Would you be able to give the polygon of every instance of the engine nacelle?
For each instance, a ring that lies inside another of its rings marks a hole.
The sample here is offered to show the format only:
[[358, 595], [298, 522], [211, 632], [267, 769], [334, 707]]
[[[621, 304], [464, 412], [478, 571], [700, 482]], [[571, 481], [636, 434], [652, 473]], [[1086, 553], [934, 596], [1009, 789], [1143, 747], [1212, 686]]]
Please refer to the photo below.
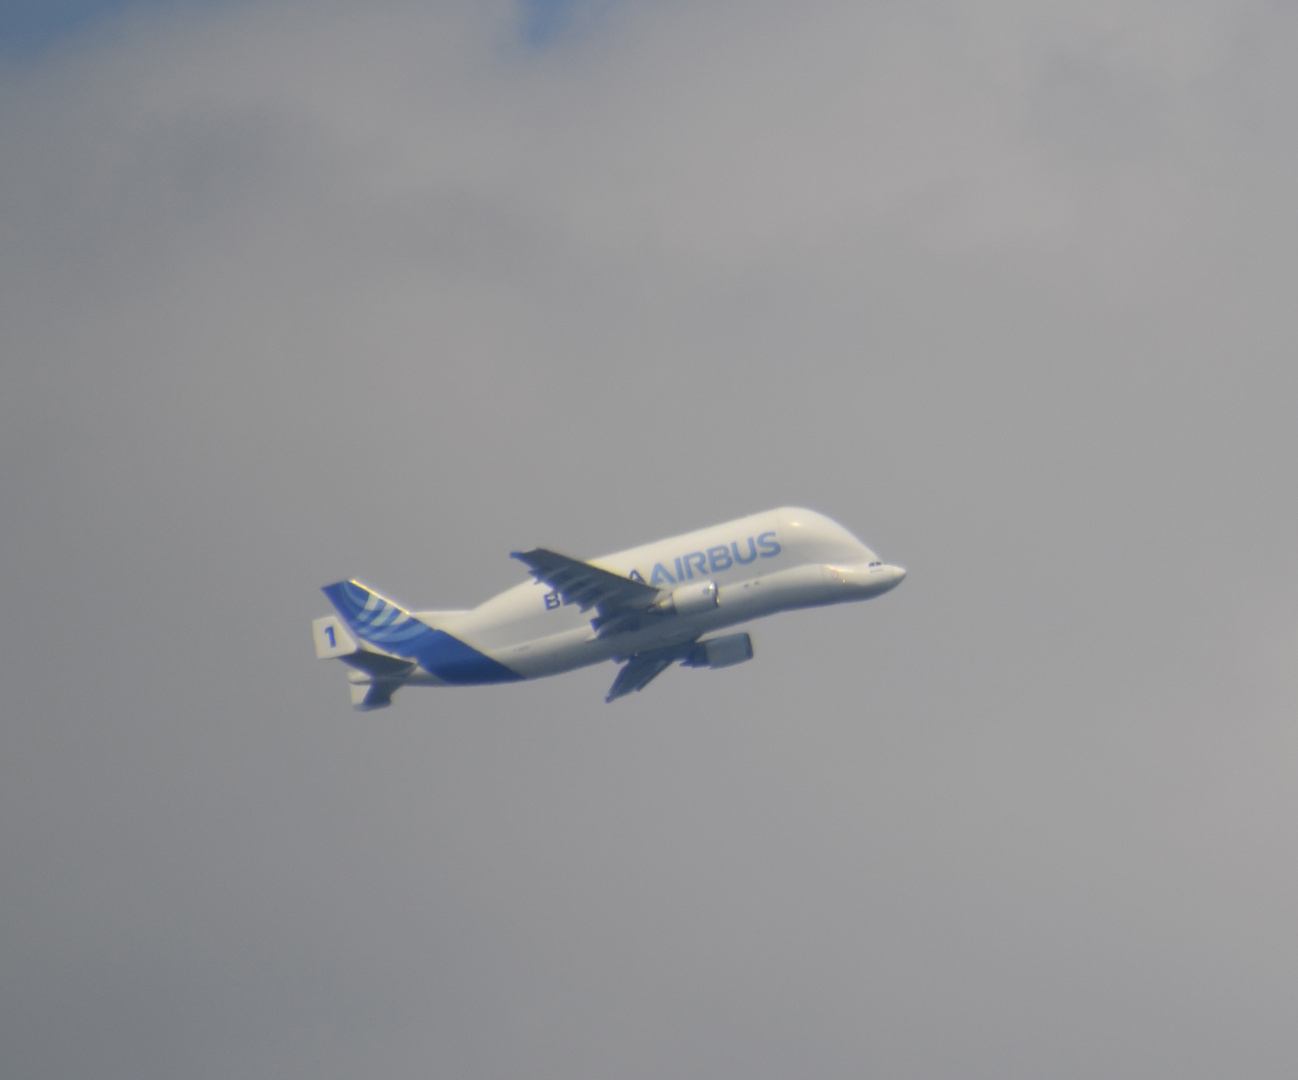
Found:
[[720, 668], [744, 662], [754, 657], [750, 635], [746, 633], [739, 633], [697, 642], [683, 662], [684, 666]]
[[651, 610], [664, 613], [674, 612], [679, 615], [685, 616], [703, 613], [716, 608], [718, 604], [718, 587], [714, 581], [709, 580], [705, 582], [679, 586], [671, 591], [667, 596], [655, 603]]

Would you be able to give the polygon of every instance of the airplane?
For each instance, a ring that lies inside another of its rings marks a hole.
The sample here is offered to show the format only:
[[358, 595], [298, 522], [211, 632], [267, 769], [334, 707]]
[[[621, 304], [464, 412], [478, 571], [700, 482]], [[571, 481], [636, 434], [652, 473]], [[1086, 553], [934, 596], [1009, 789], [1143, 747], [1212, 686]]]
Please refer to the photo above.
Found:
[[411, 612], [353, 579], [322, 588], [338, 614], [314, 619], [313, 632], [317, 658], [341, 660], [348, 667], [352, 705], [362, 712], [389, 706], [394, 692], [404, 686], [461, 686], [512, 682], [552, 675], [612, 659], [621, 665], [605, 702], [639, 691], [670, 666], [724, 668], [753, 658], [750, 634], [705, 635], [756, 618], [788, 610], [869, 599], [895, 588], [907, 574], [903, 568], [885, 563], [843, 526], [812, 510], [783, 507], [584, 562], [542, 547], [510, 554], [526, 566], [531, 578], [468, 610]]

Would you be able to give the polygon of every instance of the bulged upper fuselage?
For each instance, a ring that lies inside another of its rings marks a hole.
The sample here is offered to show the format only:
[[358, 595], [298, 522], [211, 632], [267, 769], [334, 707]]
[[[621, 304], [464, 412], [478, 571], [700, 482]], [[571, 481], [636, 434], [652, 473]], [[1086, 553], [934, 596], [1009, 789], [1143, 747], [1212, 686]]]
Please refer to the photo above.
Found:
[[[409, 625], [402, 640], [421, 636], [425, 627], [457, 643], [439, 652], [428, 643], [421, 660], [414, 645], [397, 654], [415, 664], [402, 681], [421, 683], [489, 682], [549, 675], [605, 660], [668, 655], [709, 633], [779, 611], [872, 598], [900, 584], [906, 571], [882, 562], [869, 548], [839, 524], [816, 511], [782, 507], [580, 563], [565, 561], [598, 577], [600, 571], [644, 585], [635, 618], [610, 622], [595, 616], [586, 595], [564, 583], [570, 579], [533, 569], [534, 579], [518, 584], [468, 611], [407, 613], [355, 583], [346, 585], [362, 591], [350, 603], [336, 592], [344, 583], [326, 589], [350, 630], [371, 649], [386, 650], [382, 639], [402, 636], [385, 627]], [[459, 645], [489, 661], [489, 665], [456, 663]], [[495, 677], [472, 677], [474, 669]]]

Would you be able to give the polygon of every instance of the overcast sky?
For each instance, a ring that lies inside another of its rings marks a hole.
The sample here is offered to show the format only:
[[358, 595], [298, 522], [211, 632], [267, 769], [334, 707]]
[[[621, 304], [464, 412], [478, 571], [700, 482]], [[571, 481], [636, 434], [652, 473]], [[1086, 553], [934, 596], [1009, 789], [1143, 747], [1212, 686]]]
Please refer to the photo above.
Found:
[[[64, 6], [0, 45], [0, 1075], [28, 1080], [460, 1078], [1198, 1078], [1291, 1076], [1298, 1065], [1298, 302], [1298, 8], [1278, 2], [853, 3], [210, 3]], [[784, 503], [827, 512], [910, 576], [879, 601], [757, 622], [753, 663], [721, 671], [670, 670], [643, 693], [605, 706], [611, 664], [524, 686], [402, 691], [387, 712], [353, 714], [340, 666], [313, 660], [308, 621], [328, 610], [320, 585], [354, 575], [415, 608], [470, 606], [524, 578], [507, 552], [540, 543], [587, 558]]]

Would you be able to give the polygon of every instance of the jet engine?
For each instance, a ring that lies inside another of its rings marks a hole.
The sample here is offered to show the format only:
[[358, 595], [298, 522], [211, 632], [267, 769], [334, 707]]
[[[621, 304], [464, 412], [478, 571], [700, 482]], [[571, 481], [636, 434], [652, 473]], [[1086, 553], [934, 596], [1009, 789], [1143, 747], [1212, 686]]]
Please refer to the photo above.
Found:
[[739, 633], [696, 642], [683, 662], [683, 666], [720, 668], [730, 666], [753, 658], [753, 649], [749, 633]]
[[718, 604], [718, 587], [714, 581], [709, 581], [679, 586], [654, 604], [651, 610], [664, 613], [672, 612], [684, 616], [699, 614], [714, 609]]

